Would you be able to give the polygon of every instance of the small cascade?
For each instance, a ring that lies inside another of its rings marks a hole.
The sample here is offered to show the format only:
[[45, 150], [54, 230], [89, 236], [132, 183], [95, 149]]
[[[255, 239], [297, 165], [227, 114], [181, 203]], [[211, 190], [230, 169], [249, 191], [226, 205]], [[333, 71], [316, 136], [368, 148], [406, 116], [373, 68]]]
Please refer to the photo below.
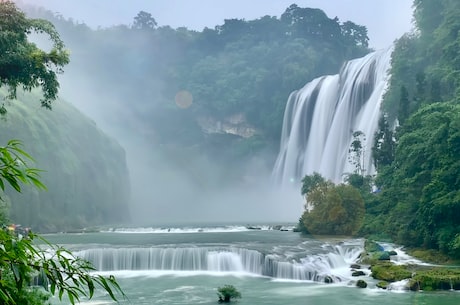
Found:
[[211, 271], [224, 272], [234, 271], [239, 272], [245, 272], [244, 267], [240, 255], [232, 252], [222, 252], [214, 251], [208, 253], [207, 261], [208, 260], [207, 266], [207, 270]]
[[328, 248], [326, 253], [300, 255], [296, 260], [290, 256], [277, 253], [264, 254], [258, 251], [249, 249], [229, 247], [196, 247], [160, 248], [156, 247], [146, 248], [101, 248], [84, 250], [74, 253], [78, 256], [91, 262], [98, 271], [144, 270], [171, 271], [228, 272], [238, 274], [251, 274], [257, 276], [265, 276], [278, 279], [315, 281], [324, 282], [326, 278], [330, 281], [339, 282], [349, 277], [343, 272], [343, 268], [349, 270], [350, 261], [351, 257], [357, 258], [362, 249], [361, 247], [339, 246]]
[[295, 91], [289, 96], [285, 110], [279, 154], [272, 173], [274, 181], [277, 185], [287, 186], [299, 182], [306, 175], [317, 171], [324, 177], [335, 182], [342, 182], [344, 173], [352, 173], [355, 167], [348, 161], [348, 152], [352, 139], [353, 132], [360, 131], [364, 133], [366, 140], [364, 144], [363, 163], [367, 174], [374, 174], [374, 168], [371, 156], [374, 134], [377, 128], [380, 114], [380, 105], [387, 86], [392, 49], [370, 53], [364, 57], [350, 61], [344, 66], [338, 75], [325, 76], [315, 79], [299, 90]]
[[124, 270], [160, 270], [183, 271], [212, 271], [221, 272], [225, 271], [236, 272], [260, 273], [263, 256], [259, 251], [233, 248], [225, 249], [204, 247], [176, 248], [153, 248], [102, 248], [83, 250], [76, 253], [79, 256], [91, 262], [97, 270], [101, 271]]

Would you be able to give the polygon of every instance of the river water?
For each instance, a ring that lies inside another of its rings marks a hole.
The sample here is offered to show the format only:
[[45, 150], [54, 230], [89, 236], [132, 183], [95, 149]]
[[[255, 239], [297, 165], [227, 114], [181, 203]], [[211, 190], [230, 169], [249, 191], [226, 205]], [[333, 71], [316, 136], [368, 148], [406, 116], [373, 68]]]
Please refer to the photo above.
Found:
[[[363, 240], [337, 237], [321, 238], [305, 237], [291, 231], [293, 226], [284, 226], [280, 230], [267, 226], [255, 226], [249, 229], [245, 226], [172, 227], [148, 228], [111, 229], [104, 232], [77, 234], [53, 234], [44, 236], [51, 242], [73, 250], [75, 254], [91, 261], [101, 274], [114, 275], [127, 296], [120, 304], [137, 304], [142, 305], [165, 304], [217, 304], [217, 288], [226, 284], [234, 285], [242, 295], [237, 304], [262, 304], [285, 305], [324, 304], [330, 305], [347, 304], [391, 304], [460, 305], [460, 293], [455, 291], [433, 292], [417, 292], [403, 291], [401, 282], [393, 285], [390, 290], [375, 288], [376, 281], [369, 276], [369, 270], [363, 265], [364, 276], [352, 277], [350, 265], [356, 261], [363, 246]], [[114, 304], [102, 291], [98, 291], [92, 300], [83, 300], [82, 304], [91, 305]], [[355, 283], [358, 278], [368, 282], [368, 287], [364, 289], [356, 288]], [[412, 259], [397, 248], [399, 263]], [[53, 304], [69, 304], [64, 297], [63, 303], [53, 298]]]

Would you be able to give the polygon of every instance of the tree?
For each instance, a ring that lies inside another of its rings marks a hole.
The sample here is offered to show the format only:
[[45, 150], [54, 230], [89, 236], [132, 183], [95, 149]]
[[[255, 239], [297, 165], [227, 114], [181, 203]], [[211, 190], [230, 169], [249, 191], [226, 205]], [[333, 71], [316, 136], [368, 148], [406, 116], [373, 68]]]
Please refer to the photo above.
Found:
[[348, 43], [349, 44], [359, 46], [366, 48], [368, 47], [368, 40], [369, 40], [367, 28], [364, 26], [358, 25], [350, 21], [345, 21], [347, 22], [342, 23], [340, 27], [341, 27], [341, 32], [343, 37]]
[[134, 22], [132, 27], [135, 29], [146, 30], [150, 30], [154, 29], [157, 25], [157, 23], [150, 13], [144, 11], [140, 11], [136, 17], [134, 18]]
[[219, 303], [223, 303], [221, 302], [227, 303], [231, 301], [231, 299], [234, 299], [241, 298], [241, 293], [232, 285], [226, 285], [218, 288], [218, 291]]
[[390, 165], [394, 159], [396, 144], [394, 137], [394, 131], [389, 127], [388, 119], [386, 115], [382, 115], [379, 120], [378, 125], [378, 129], [375, 134], [374, 139], [374, 144], [372, 148], [372, 155], [374, 163], [375, 168], [379, 171], [382, 167]]
[[[29, 91], [33, 88], [40, 86], [42, 88], [43, 96], [41, 103], [43, 107], [51, 109], [51, 102], [56, 99], [58, 91], [59, 85], [57, 78], [57, 74], [62, 72], [62, 67], [69, 62], [69, 54], [65, 49], [65, 47], [53, 25], [48, 21], [40, 19], [28, 19], [22, 11], [18, 10], [14, 3], [10, 1], [0, 1], [0, 55], [0, 86], [4, 85], [8, 86], [9, 92], [9, 98], [14, 99], [16, 95], [17, 86], [22, 86], [22, 88]], [[47, 35], [52, 43], [51, 50], [47, 52], [39, 48], [33, 43], [28, 40], [28, 35], [33, 32]], [[0, 113], [5, 113], [6, 109], [4, 103], [0, 108]]]
[[307, 175], [302, 179], [301, 194], [305, 196], [314, 188], [321, 184], [326, 182], [326, 180], [317, 172], [315, 172], [311, 175]]
[[307, 176], [303, 179], [305, 186], [309, 184], [307, 195], [308, 199], [308, 203], [305, 207], [305, 211], [299, 221], [299, 229], [303, 232], [312, 234], [327, 235], [332, 234], [337, 235], [354, 235], [362, 226], [365, 211], [364, 206], [364, 201], [358, 189], [350, 185], [341, 184], [336, 185], [329, 181], [327, 181], [317, 173], [311, 176]]
[[363, 176], [365, 172], [364, 163], [364, 154], [365, 148], [363, 143], [365, 142], [366, 138], [363, 132], [359, 131], [355, 131], [354, 133], [353, 131], [353, 140], [350, 145], [349, 151], [350, 155], [349, 156], [349, 160], [355, 167], [354, 173]]
[[[27, 230], [19, 232], [13, 226], [9, 227], [3, 217], [0, 232], [0, 304], [15, 305], [34, 305], [43, 304], [48, 300], [48, 295], [31, 287], [32, 278], [39, 278], [42, 286], [53, 294], [58, 293], [60, 300], [66, 293], [71, 304], [78, 302], [82, 296], [92, 298], [96, 286], [102, 287], [113, 300], [117, 300], [115, 292], [123, 293], [113, 276], [106, 277], [90, 274], [94, 269], [89, 262], [73, 256], [68, 250], [48, 243], [43, 239]], [[29, 19], [10, 1], [0, 1], [0, 50], [2, 55], [0, 59], [0, 85], [8, 85], [11, 99], [16, 96], [16, 86], [21, 85], [28, 90], [38, 86], [42, 87], [44, 94], [41, 105], [51, 109], [51, 100], [55, 99], [59, 85], [56, 78], [56, 72], [53, 67], [61, 67], [68, 62], [68, 54], [63, 50], [64, 46], [52, 24], [43, 20]], [[40, 170], [30, 167], [28, 163], [34, 159], [21, 148], [21, 142], [12, 139], [5, 147], [0, 147], [0, 188], [2, 192], [9, 186], [20, 193], [23, 185], [32, 185], [40, 189], [46, 189], [39, 176]], [[35, 44], [28, 42], [26, 35], [32, 31], [49, 34], [54, 46], [49, 53], [37, 48]], [[40, 239], [47, 244], [47, 249], [42, 249], [33, 243], [34, 239]], [[6, 108], [2, 107], [4, 113]]]
[[411, 246], [415, 246], [436, 249], [453, 256], [459, 257], [457, 237], [460, 232], [460, 221], [458, 217], [460, 210], [460, 182], [458, 174], [460, 169], [460, 105], [455, 103], [435, 103], [423, 107], [408, 118], [406, 122], [397, 133], [398, 141], [394, 159], [390, 166], [385, 167], [379, 174], [377, 182], [382, 189], [380, 197], [382, 209], [387, 218], [386, 230], [396, 242]]

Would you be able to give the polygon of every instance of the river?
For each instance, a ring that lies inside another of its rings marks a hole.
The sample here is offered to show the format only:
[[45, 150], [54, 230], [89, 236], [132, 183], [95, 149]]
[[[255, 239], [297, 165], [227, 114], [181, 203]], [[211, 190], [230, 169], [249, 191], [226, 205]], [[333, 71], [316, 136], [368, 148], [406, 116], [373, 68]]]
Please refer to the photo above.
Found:
[[[367, 305], [390, 304], [459, 305], [460, 293], [456, 291], [430, 292], [416, 292], [404, 291], [400, 282], [385, 290], [377, 288], [366, 266], [362, 266], [363, 276], [353, 278], [350, 265], [356, 261], [363, 247], [363, 240], [343, 237], [316, 238], [303, 236], [292, 231], [292, 226], [283, 226], [280, 230], [267, 225], [249, 227], [242, 225], [226, 226], [192, 226], [188, 227], [174, 226], [158, 228], [138, 228], [112, 229], [96, 233], [66, 234], [50, 234], [45, 236], [50, 242], [64, 246], [83, 258], [90, 260], [101, 274], [114, 275], [127, 296], [120, 304], [152, 305], [157, 304], [217, 304], [217, 288], [229, 284], [235, 286], [242, 295], [237, 304], [295, 305], [316, 304], [358, 304]], [[82, 304], [91, 305], [114, 304], [100, 289], [92, 300], [83, 300]], [[400, 248], [395, 247], [400, 263], [411, 259]], [[369, 287], [362, 289], [355, 286], [356, 279], [364, 279]], [[64, 296], [62, 303], [53, 297], [52, 304], [69, 304]]]

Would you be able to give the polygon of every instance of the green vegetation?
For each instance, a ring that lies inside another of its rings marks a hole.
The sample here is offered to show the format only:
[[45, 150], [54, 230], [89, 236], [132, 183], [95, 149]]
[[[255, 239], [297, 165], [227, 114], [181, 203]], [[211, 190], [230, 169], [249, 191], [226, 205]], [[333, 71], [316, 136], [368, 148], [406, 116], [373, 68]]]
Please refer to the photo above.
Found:
[[[72, 305], [79, 302], [82, 297], [91, 298], [96, 288], [100, 287], [106, 291], [111, 299], [117, 301], [117, 294], [124, 295], [115, 278], [111, 276], [107, 277], [91, 274], [94, 269], [90, 263], [74, 256], [66, 249], [48, 243], [42, 238], [30, 232], [19, 232], [14, 229], [3, 226], [0, 230], [0, 239], [2, 246], [0, 253], [0, 303], [11, 305], [33, 305], [46, 304], [50, 296], [57, 294], [61, 301], [65, 294]], [[46, 248], [39, 248], [33, 242], [38, 239], [46, 244]], [[18, 183], [22, 181], [18, 176], [14, 183]], [[25, 183], [29, 183], [36, 180], [30, 180]], [[2, 224], [6, 220], [2, 219]]]
[[413, 271], [409, 270], [409, 267], [405, 265], [395, 265], [389, 262], [383, 262], [376, 264], [371, 267], [372, 275], [375, 279], [382, 280], [388, 282], [393, 282], [403, 280], [411, 277]]
[[[42, 105], [47, 108], [51, 108], [51, 101], [56, 99], [59, 85], [56, 73], [62, 72], [62, 67], [69, 63], [69, 53], [64, 49], [64, 45], [53, 25], [48, 21], [41, 19], [33, 19], [27, 18], [23, 12], [18, 10], [13, 2], [9, 1], [1, 1], [0, 6], [0, 54], [2, 54], [0, 61], [0, 86], [7, 85], [9, 89], [9, 93], [8, 97], [12, 99], [16, 97], [16, 90], [19, 85], [29, 91], [40, 84], [43, 92]], [[52, 49], [48, 52], [39, 48], [33, 43], [28, 40], [28, 33], [44, 34], [49, 38], [52, 43]], [[0, 109], [0, 113], [4, 114], [7, 111], [3, 103]]]
[[329, 181], [325, 181], [317, 172], [312, 175], [304, 177], [302, 188], [302, 195], [305, 195], [307, 200], [306, 209], [299, 221], [299, 230], [304, 233], [326, 235], [353, 235], [357, 233], [362, 224], [365, 211], [364, 206], [364, 201], [359, 191], [353, 186], [344, 184], [336, 185]]
[[[392, 58], [391, 83], [384, 99], [384, 113], [379, 123], [379, 129], [375, 136], [373, 151], [374, 162], [378, 172], [377, 177], [365, 177], [361, 164], [362, 134], [358, 131], [354, 133], [354, 139], [350, 146], [351, 161], [357, 169], [345, 179], [347, 183], [359, 190], [364, 201], [366, 213], [363, 226], [359, 230], [359, 235], [388, 240], [413, 248], [431, 249], [456, 260], [460, 258], [460, 161], [460, 77], [460, 54], [456, 51], [460, 41], [460, 2], [447, 0], [436, 1], [428, 0], [415, 0], [414, 5], [414, 14], [417, 27], [416, 33], [406, 35], [397, 41]], [[332, 220], [337, 211], [332, 208], [337, 200], [323, 182], [321, 192], [324, 207], [331, 206], [325, 213], [318, 205], [318, 211], [305, 212], [301, 220], [305, 225]], [[310, 188], [308, 179], [304, 179], [301, 192], [308, 195], [308, 201], [321, 202]], [[373, 260], [386, 256], [381, 253], [368, 258]], [[374, 194], [370, 192], [372, 184], [378, 189]], [[334, 221], [343, 218], [337, 216]]]
[[[130, 185], [124, 149], [115, 140], [107, 136], [91, 121], [69, 104], [63, 101], [54, 103], [52, 112], [33, 105], [39, 98], [35, 92], [24, 94], [18, 92], [18, 100], [8, 106], [8, 114], [0, 123], [3, 131], [0, 135], [0, 142], [7, 143], [9, 138], [20, 139], [25, 144], [28, 151], [35, 158], [35, 163], [46, 169], [40, 173], [42, 181], [49, 189], [45, 192], [38, 192], [34, 189], [27, 188], [18, 193], [11, 188], [5, 188], [5, 199], [14, 203], [9, 211], [9, 218], [16, 223], [31, 227], [36, 231], [47, 232], [66, 231], [104, 224], [117, 223], [129, 221], [129, 208]], [[0, 99], [3, 94], [0, 88]]]
[[[316, 76], [337, 72], [345, 60], [369, 53], [366, 27], [328, 17], [320, 10], [291, 5], [279, 18], [268, 16], [253, 20], [228, 19], [221, 25], [198, 32], [183, 28], [173, 29], [167, 26], [159, 26], [150, 12], [139, 12], [132, 26], [119, 26], [95, 30], [44, 11], [31, 12], [51, 20], [62, 34], [71, 49], [80, 91], [84, 88], [111, 91], [101, 102], [110, 101], [112, 106], [106, 109], [108, 117], [115, 117], [128, 129], [143, 130], [141, 137], [162, 153], [173, 156], [175, 160], [190, 160], [192, 156], [201, 155], [229, 168], [211, 182], [216, 185], [241, 180], [242, 175], [234, 165], [255, 154], [276, 149], [280, 134], [285, 101], [288, 94]], [[459, 145], [460, 57], [459, 53], [460, 2], [451, 0], [414, 0], [414, 18], [417, 29], [398, 40], [392, 57], [391, 83], [384, 101], [384, 110], [375, 139], [373, 151], [378, 177], [366, 177], [360, 161], [362, 145], [358, 130], [350, 150], [357, 170], [348, 176], [344, 185], [334, 185], [324, 181], [312, 189], [304, 180], [302, 193], [308, 197], [315, 209], [304, 213], [299, 224], [304, 231], [310, 230], [323, 234], [358, 234], [388, 239], [404, 245], [434, 249], [452, 257], [460, 257], [460, 214]], [[204, 133], [199, 119], [213, 118], [217, 123], [241, 112], [245, 123], [254, 129], [254, 135], [246, 138], [239, 135]], [[185, 107], [174, 102], [174, 96], [184, 90], [191, 94], [193, 101]], [[92, 223], [85, 218], [105, 213], [89, 210], [80, 223]], [[73, 212], [77, 205], [67, 200], [66, 209]], [[90, 83], [88, 75], [99, 80], [97, 89]], [[76, 164], [72, 155], [62, 164]], [[350, 221], [354, 216], [352, 210], [357, 209], [358, 220]], [[369, 191], [374, 184], [377, 188], [375, 195]], [[200, 167], [190, 169], [196, 174]], [[363, 201], [366, 215], [362, 217]], [[112, 69], [115, 61], [118, 69]]]
[[[448, 255], [452, 258], [460, 258], [460, 211], [460, 158], [460, 84], [459, 80], [460, 56], [455, 50], [460, 40], [459, 34], [460, 24], [460, 2], [445, 0], [438, 1], [426, 0], [416, 0], [414, 3], [417, 34], [408, 34], [397, 41], [392, 60], [391, 83], [384, 101], [385, 115], [381, 120], [374, 147], [374, 157], [378, 173], [375, 182], [380, 191], [366, 202], [366, 222], [361, 231], [365, 235], [379, 233], [390, 237], [393, 241], [410, 247], [432, 249]], [[395, 117], [400, 124], [393, 132], [390, 123]]]
[[[42, 192], [29, 188], [19, 191], [17, 184], [4, 188], [2, 207], [10, 206], [10, 209], [1, 209], [1, 214], [15, 222], [42, 232], [69, 230], [104, 223], [113, 223], [128, 220], [129, 181], [124, 151], [116, 142], [103, 134], [92, 121], [86, 118], [69, 104], [62, 102], [55, 104], [52, 112], [40, 109], [36, 103], [39, 99], [44, 108], [50, 109], [52, 101], [56, 99], [59, 86], [56, 76], [68, 62], [68, 53], [53, 25], [45, 20], [28, 18], [9, 1], [1, 1], [0, 6], [0, 26], [1, 30], [0, 49], [0, 86], [0, 99], [6, 101], [0, 106], [2, 115], [0, 142], [6, 143], [12, 139], [20, 139], [30, 147], [29, 151], [40, 165], [48, 170], [40, 173], [44, 184], [50, 188], [50, 192]], [[49, 39], [52, 43], [51, 51], [47, 52], [40, 49], [28, 39], [30, 33], [36, 33]], [[18, 148], [18, 145], [8, 145], [5, 149]], [[42, 95], [35, 87], [43, 89]]]
[[241, 298], [241, 293], [232, 285], [225, 285], [223, 286], [218, 288], [218, 291], [219, 303], [227, 303], [231, 301], [233, 299], [237, 299]]
[[426, 270], [417, 270], [409, 282], [410, 289], [415, 291], [422, 290], [426, 291], [441, 290], [460, 290], [460, 269], [435, 268], [431, 268]]
[[[48, 19], [54, 23], [71, 51], [73, 80], [80, 85], [74, 88], [76, 95], [83, 89], [89, 92], [98, 91], [97, 98], [100, 105], [112, 105], [104, 109], [107, 118], [117, 118], [117, 124], [139, 135], [144, 143], [151, 143], [150, 149], [158, 154], [171, 155], [171, 150], [179, 160], [189, 160], [196, 156], [209, 159], [214, 169], [222, 169], [218, 178], [213, 177], [209, 183], [239, 183], [244, 169], [241, 164], [259, 155], [269, 158], [266, 167], [271, 167], [278, 147], [286, 99], [291, 92], [300, 88], [307, 82], [318, 76], [337, 73], [345, 61], [369, 53], [367, 29], [350, 21], [343, 21], [329, 17], [319, 9], [303, 8], [291, 4], [280, 17], [266, 16], [254, 20], [228, 19], [221, 25], [198, 32], [183, 28], [173, 29], [166, 25], [158, 25], [153, 15], [147, 12], [141, 12], [134, 18], [132, 27], [123, 25], [95, 30], [45, 11], [29, 10], [31, 15]], [[240, 135], [205, 132], [200, 121], [208, 119], [218, 122], [224, 122], [230, 117], [243, 113], [243, 124], [250, 126], [255, 132], [253, 136], [245, 138]], [[176, 93], [185, 91], [191, 94], [193, 101], [189, 107], [183, 107], [175, 103]], [[96, 88], [91, 80], [98, 79]], [[202, 176], [201, 170], [192, 174]]]
[[[65, 293], [71, 304], [78, 303], [82, 297], [92, 298], [96, 287], [103, 288], [112, 300], [117, 300], [115, 293], [125, 295], [114, 278], [90, 274], [94, 269], [88, 262], [75, 257], [66, 249], [50, 244], [27, 229], [21, 229], [13, 225], [8, 226], [8, 221], [2, 205], [0, 236], [0, 303], [8, 305], [36, 305], [47, 304], [50, 296], [56, 293], [61, 301]], [[21, 84], [27, 90], [41, 85], [44, 92], [43, 107], [49, 108], [51, 100], [55, 99], [58, 85], [53, 72], [46, 70], [53, 65], [64, 65], [68, 59], [64, 53], [60, 53], [63, 46], [57, 33], [48, 22], [37, 20], [30, 20], [10, 1], [1, 1], [0, 6], [0, 17], [1, 41], [0, 48], [4, 51], [0, 65], [0, 83], [9, 85], [10, 97], [16, 97], [16, 87]], [[24, 192], [23, 185], [31, 185], [39, 189], [46, 189], [39, 176], [40, 170], [30, 167], [28, 162], [33, 162], [32, 157], [22, 149], [21, 144], [18, 140], [9, 140], [6, 146], [0, 148], [0, 202], [6, 203], [6, 196], [3, 192], [10, 188], [16, 193]], [[26, 34], [32, 29], [48, 33], [56, 45], [49, 55], [27, 42]], [[40, 239], [47, 247], [40, 248], [34, 244], [34, 239]], [[35, 280], [40, 285], [34, 285]], [[10, 205], [15, 206], [14, 200]], [[5, 116], [4, 107], [2, 112]]]
[[[414, 291], [425, 290], [423, 291], [444, 290], [460, 290], [460, 270], [458, 267], [438, 266], [428, 266], [411, 264], [405, 265], [397, 265], [389, 261], [389, 255], [397, 255], [396, 251], [383, 251], [383, 248], [377, 243], [371, 240], [366, 240], [364, 252], [360, 255], [360, 262], [366, 264], [370, 264], [371, 276], [379, 281], [376, 286], [383, 289], [387, 289], [390, 283], [404, 280], [408, 280], [406, 288]], [[383, 259], [382, 254], [388, 254], [388, 258]]]

